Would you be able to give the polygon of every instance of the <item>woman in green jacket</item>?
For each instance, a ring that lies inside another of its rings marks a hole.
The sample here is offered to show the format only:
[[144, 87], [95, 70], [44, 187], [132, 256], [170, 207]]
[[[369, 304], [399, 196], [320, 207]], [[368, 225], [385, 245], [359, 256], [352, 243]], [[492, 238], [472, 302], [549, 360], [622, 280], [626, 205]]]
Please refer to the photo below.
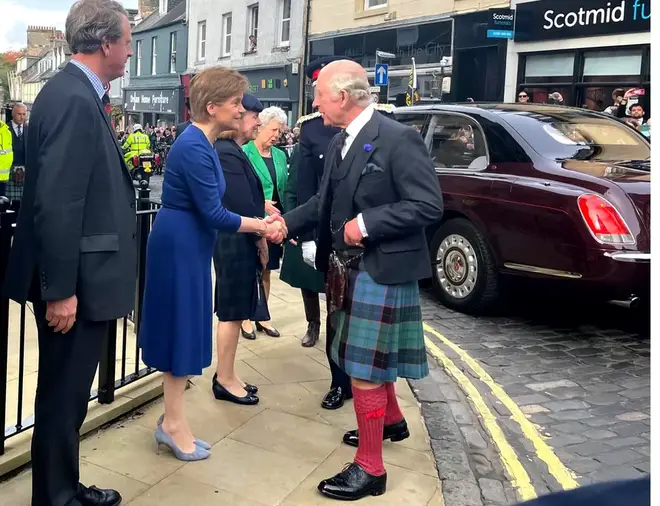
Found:
[[[256, 139], [244, 145], [243, 149], [252, 164], [262, 183], [265, 199], [266, 215], [279, 214], [283, 212], [282, 201], [286, 187], [288, 174], [287, 159], [283, 151], [273, 146], [279, 139], [281, 130], [287, 123], [287, 115], [283, 110], [277, 107], [268, 107], [261, 112], [259, 116], [261, 127]], [[263, 274], [263, 280], [265, 296], [267, 302], [270, 292], [270, 271], [279, 269], [283, 250], [281, 245], [269, 244], [269, 261]], [[257, 330], [266, 334], [271, 337], [279, 337], [279, 332], [267, 322], [256, 322]], [[251, 326], [251, 321], [242, 323], [242, 335], [247, 338], [255, 338], [254, 331]]]

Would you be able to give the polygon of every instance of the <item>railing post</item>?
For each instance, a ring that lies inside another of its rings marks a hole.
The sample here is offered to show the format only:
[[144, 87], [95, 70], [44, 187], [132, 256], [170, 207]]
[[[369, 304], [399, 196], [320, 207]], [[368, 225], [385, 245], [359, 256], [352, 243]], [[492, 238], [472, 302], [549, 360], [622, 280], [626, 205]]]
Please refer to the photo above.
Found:
[[[147, 244], [150, 228], [151, 214], [138, 215], [137, 225], [138, 253], [138, 260], [137, 283], [134, 326], [137, 336], [141, 322], [142, 306], [145, 284], [145, 272], [147, 252]], [[146, 181], [143, 181], [144, 184], [139, 188], [138, 207], [138, 211], [147, 211], [151, 210], [150, 193], [151, 191]]]
[[9, 306], [10, 302], [8, 298], [4, 296], [4, 282], [13, 233], [12, 228], [15, 213], [9, 210], [9, 200], [4, 196], [0, 198], [0, 422], [1, 426], [0, 443], [0, 455], [4, 455], [5, 449], [6, 410], [7, 390], [8, 356], [9, 323]]
[[115, 393], [116, 350], [117, 336], [117, 321], [111, 321], [109, 325], [108, 332], [104, 340], [99, 368], [98, 401], [101, 404], [109, 404], [114, 401]]

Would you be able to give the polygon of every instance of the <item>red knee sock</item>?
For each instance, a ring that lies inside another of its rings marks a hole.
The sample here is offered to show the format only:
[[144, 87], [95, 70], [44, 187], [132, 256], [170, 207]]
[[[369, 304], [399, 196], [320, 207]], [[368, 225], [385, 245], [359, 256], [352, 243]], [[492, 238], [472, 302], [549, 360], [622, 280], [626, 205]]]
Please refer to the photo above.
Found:
[[404, 416], [400, 409], [396, 395], [395, 388], [395, 384], [391, 382], [387, 382], [385, 386], [387, 393], [387, 406], [384, 424], [389, 425], [400, 422], [404, 417]]
[[388, 397], [386, 387], [382, 385], [374, 389], [360, 389], [353, 387], [354, 408], [356, 413], [359, 433], [359, 446], [354, 461], [358, 464], [368, 473], [375, 476], [382, 476], [385, 472], [382, 454], [383, 434]]

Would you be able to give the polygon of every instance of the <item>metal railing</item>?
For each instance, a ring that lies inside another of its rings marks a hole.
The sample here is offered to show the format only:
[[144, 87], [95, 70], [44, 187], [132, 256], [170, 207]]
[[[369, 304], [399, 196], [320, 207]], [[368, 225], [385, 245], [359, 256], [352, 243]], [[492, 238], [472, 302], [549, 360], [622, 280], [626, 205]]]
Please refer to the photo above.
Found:
[[[36, 339], [28, 340], [28, 319], [32, 310], [31, 304], [16, 304], [5, 297], [3, 288], [6, 269], [18, 214], [19, 201], [10, 202], [3, 196], [0, 200], [0, 422], [5, 429], [0, 439], [0, 455], [4, 454], [6, 440], [33, 427], [35, 417], [25, 415], [26, 354], [30, 345], [37, 347]], [[150, 188], [137, 189], [136, 206], [138, 257], [134, 311], [118, 321], [116, 325], [110, 325], [108, 335], [104, 342], [98, 372], [98, 383], [97, 390], [90, 392], [90, 401], [96, 400], [103, 405], [114, 402], [116, 390], [154, 373], [155, 369], [147, 367], [140, 368], [140, 351], [137, 337], [142, 307], [144, 289], [147, 242], [156, 214], [161, 204], [150, 199]], [[10, 383], [16, 383], [17, 396], [8, 397]], [[10, 355], [10, 349], [18, 347], [17, 355]], [[8, 407], [12, 407], [12, 415], [8, 417]], [[10, 340], [10, 336], [15, 337], [18, 329], [17, 338]], [[118, 344], [121, 352], [118, 357]], [[117, 376], [117, 364], [120, 370]], [[8, 376], [12, 370], [12, 379]]]

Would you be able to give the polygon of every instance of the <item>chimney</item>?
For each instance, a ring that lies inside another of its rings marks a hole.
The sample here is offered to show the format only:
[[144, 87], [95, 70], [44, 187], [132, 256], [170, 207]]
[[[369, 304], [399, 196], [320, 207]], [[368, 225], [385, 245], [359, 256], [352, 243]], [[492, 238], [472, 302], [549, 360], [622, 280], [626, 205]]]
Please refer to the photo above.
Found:
[[143, 20], [149, 16], [153, 13], [159, 10], [159, 0], [138, 0], [138, 19]]

